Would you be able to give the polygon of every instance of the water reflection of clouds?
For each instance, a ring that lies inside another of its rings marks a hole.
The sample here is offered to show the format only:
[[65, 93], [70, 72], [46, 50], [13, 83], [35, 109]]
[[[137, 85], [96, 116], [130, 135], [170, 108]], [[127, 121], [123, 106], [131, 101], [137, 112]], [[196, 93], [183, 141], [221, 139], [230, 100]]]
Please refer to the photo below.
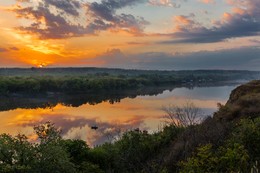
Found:
[[[96, 119], [87, 118], [78, 116], [78, 117], [73, 116], [64, 114], [44, 114], [40, 115], [34, 120], [19, 122], [16, 123], [23, 127], [31, 128], [35, 125], [49, 121], [56, 124], [55, 126], [62, 129], [62, 134], [65, 138], [76, 139], [82, 139], [88, 142], [89, 145], [97, 145], [103, 143], [108, 140], [112, 137], [118, 135], [118, 131], [124, 131], [137, 128], [141, 126], [147, 117], [143, 116], [136, 116], [135, 118], [131, 119], [121, 122], [103, 122]], [[92, 126], [96, 126], [99, 128], [96, 130], [90, 129]]]

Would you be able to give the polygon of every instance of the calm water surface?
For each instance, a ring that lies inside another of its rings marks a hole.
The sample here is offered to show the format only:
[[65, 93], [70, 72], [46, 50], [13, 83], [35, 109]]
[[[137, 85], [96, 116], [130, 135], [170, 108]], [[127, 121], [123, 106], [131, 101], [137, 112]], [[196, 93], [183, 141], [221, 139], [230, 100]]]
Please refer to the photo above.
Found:
[[[237, 85], [230, 86], [206, 87], [196, 87], [192, 89], [182, 88], [177, 88], [171, 91], [167, 90], [163, 91], [161, 94], [153, 95], [138, 96], [134, 98], [125, 98], [112, 104], [108, 100], [94, 105], [88, 103], [77, 107], [66, 106], [60, 103], [50, 108], [24, 109], [19, 108], [17, 109], [6, 111], [1, 111], [0, 116], [1, 120], [0, 133], [8, 133], [14, 135], [18, 133], [23, 133], [28, 135], [33, 140], [32, 129], [33, 125], [48, 121], [54, 122], [57, 126], [62, 128], [62, 133], [65, 138], [82, 139], [86, 141], [90, 145], [96, 145], [104, 142], [110, 139], [110, 136], [116, 135], [121, 131], [138, 128], [147, 130], [150, 132], [157, 131], [162, 125], [165, 119], [164, 112], [161, 110], [163, 106], [167, 106], [171, 104], [181, 106], [188, 100], [193, 102], [196, 106], [200, 107], [205, 115], [211, 115], [217, 108], [217, 103], [225, 104], [231, 92]], [[99, 130], [91, 130], [91, 126], [97, 126]]]

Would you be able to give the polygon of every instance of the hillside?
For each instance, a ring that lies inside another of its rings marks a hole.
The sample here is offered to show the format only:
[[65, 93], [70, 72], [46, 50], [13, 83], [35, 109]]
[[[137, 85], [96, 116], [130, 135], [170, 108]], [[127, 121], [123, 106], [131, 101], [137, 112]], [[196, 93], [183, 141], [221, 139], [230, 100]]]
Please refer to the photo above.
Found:
[[[177, 172], [183, 169], [184, 170], [180, 172], [249, 172], [249, 165], [252, 164], [256, 167], [254, 164], [260, 161], [260, 91], [260, 81], [255, 80], [240, 86], [233, 90], [228, 101], [225, 105], [219, 105], [219, 109], [212, 118], [210, 117], [205, 120], [200, 125], [188, 127], [172, 143], [170, 147], [166, 151], [171, 154], [166, 155], [166, 162], [169, 172]], [[227, 163], [221, 163], [217, 158], [225, 157]], [[242, 169], [242, 165], [230, 165], [239, 162], [243, 162], [246, 166]], [[226, 156], [224, 152], [233, 152], [230, 156]], [[246, 161], [241, 161], [239, 157], [247, 157]], [[223, 168], [216, 168], [218, 164], [226, 164], [219, 166]], [[226, 157], [233, 157], [232, 159]], [[240, 148], [235, 148], [239, 146]]]
[[220, 106], [220, 111], [216, 112], [214, 118], [218, 119], [233, 120], [244, 118], [255, 118], [259, 116], [260, 110], [260, 81], [255, 80], [248, 83], [240, 86], [233, 90], [228, 101], [225, 106]]

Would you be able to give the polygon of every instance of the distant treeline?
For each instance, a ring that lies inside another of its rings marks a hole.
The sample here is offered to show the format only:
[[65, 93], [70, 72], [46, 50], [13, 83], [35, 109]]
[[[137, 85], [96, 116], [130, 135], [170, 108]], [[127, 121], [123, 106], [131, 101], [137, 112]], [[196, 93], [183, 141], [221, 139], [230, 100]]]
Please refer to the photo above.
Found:
[[136, 89], [149, 86], [176, 85], [196, 85], [202, 83], [210, 83], [239, 80], [247, 80], [256, 79], [259, 74], [258, 72], [242, 71], [225, 71], [217, 70], [209, 71], [205, 70], [189, 71], [146, 71], [113, 69], [71, 68], [37, 69], [34, 68], [30, 69], [0, 69], [0, 94], [25, 93], [30, 93], [59, 92], [63, 93], [88, 92], [92, 92], [104, 90], [106, 91], [130, 89]]
[[239, 70], [183, 70], [179, 71], [153, 70], [139, 70], [123, 69], [101, 68], [88, 67], [80, 68], [37, 68], [33, 67], [31, 68], [0, 68], [0, 76], [78, 76], [95, 75], [106, 76], [110, 75], [115, 76], [123, 75], [128, 76], [153, 75], [161, 75], [180, 76], [180, 77], [192, 75], [198, 75], [202, 76], [209, 75], [215, 75], [220, 76], [218, 75], [230, 76], [240, 78], [241, 73], [243, 76], [248, 75], [246, 76], [259, 75], [260, 73], [260, 72], [253, 71]]

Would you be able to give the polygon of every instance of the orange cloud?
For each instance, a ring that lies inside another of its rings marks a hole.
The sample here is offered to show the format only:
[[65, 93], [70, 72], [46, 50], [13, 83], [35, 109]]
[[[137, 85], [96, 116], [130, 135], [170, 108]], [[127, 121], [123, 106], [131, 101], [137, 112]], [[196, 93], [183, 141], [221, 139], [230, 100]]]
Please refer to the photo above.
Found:
[[223, 21], [227, 21], [228, 22], [232, 20], [233, 15], [229, 13], [224, 13], [223, 16]]
[[215, 3], [215, 0], [200, 0], [200, 2], [207, 4], [214, 3]]
[[181, 24], [188, 25], [194, 22], [192, 22], [192, 21], [185, 16], [176, 16], [175, 15], [174, 20], [177, 24]]
[[22, 22], [19, 27], [15, 28], [21, 32], [34, 35], [41, 39], [47, 40], [48, 39], [60, 39], [76, 37], [81, 37], [87, 35], [96, 35], [100, 33], [100, 31], [115, 30], [123, 30], [134, 35], [142, 35], [145, 26], [149, 24], [143, 17], [125, 13], [117, 14], [116, 11], [121, 8], [134, 5], [138, 3], [142, 3], [142, 0], [104, 2], [102, 0], [100, 3], [96, 2], [81, 2], [77, 0], [63, 1], [62, 5], [55, 0], [33, 2], [27, 1], [19, 1], [13, 6], [8, 9], [9, 11], [15, 13], [17, 18], [19, 18], [27, 22]]
[[172, 0], [149, 0], [148, 3], [153, 6], [161, 6], [170, 7], [179, 8], [180, 6], [180, 4], [175, 4], [177, 3], [172, 2]]
[[247, 12], [243, 9], [238, 7], [236, 7], [232, 9], [233, 13], [242, 15], [246, 13]]
[[174, 32], [180, 32], [187, 29], [187, 28], [191, 28], [190, 29], [194, 27], [195, 23], [191, 18], [190, 20], [190, 16], [185, 16], [182, 15], [178, 16], [174, 16], [173, 21], [175, 25]]

